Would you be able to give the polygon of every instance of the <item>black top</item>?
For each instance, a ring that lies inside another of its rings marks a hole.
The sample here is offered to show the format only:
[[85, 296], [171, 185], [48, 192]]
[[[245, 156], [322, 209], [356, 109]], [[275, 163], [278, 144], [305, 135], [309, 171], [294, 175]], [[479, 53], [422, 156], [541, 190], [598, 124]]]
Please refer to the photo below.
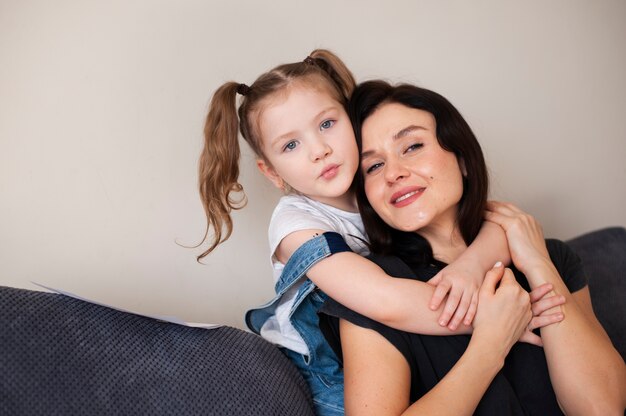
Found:
[[[342, 360], [339, 333], [339, 318], [345, 319], [356, 325], [377, 331], [396, 347], [405, 357], [411, 370], [411, 387], [410, 398], [413, 403], [436, 385], [454, 365], [462, 355], [467, 347], [470, 339], [469, 335], [432, 336], [415, 334], [394, 329], [354, 312], [330, 298], [321, 309], [321, 326], [328, 342]], [[561, 415], [549, 377], [545, 356], [542, 348], [524, 343], [516, 343], [512, 348], [505, 362], [504, 368], [498, 373], [478, 405], [475, 414], [548, 415]], [[573, 293], [585, 287], [586, 283], [579, 257], [563, 242], [556, 240], [545, 240], [551, 258], [569, 290]], [[370, 259], [377, 264], [389, 275], [427, 281], [442, 269], [445, 265], [414, 265], [410, 267], [398, 257], [390, 256], [370, 255]], [[531, 290], [525, 278], [519, 271], [512, 269], [518, 281], [526, 290]]]

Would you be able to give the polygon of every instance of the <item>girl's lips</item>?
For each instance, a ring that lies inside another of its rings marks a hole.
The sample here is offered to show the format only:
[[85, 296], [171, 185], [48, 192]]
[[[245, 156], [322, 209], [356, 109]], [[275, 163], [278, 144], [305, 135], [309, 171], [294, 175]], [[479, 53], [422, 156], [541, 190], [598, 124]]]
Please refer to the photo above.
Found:
[[426, 188], [424, 187], [407, 187], [398, 192], [394, 193], [390, 199], [390, 203], [395, 207], [403, 207], [410, 204], [416, 200], [422, 195]]
[[324, 168], [320, 176], [321, 177], [328, 180], [334, 178], [337, 174], [339, 169], [339, 165], [332, 164]]

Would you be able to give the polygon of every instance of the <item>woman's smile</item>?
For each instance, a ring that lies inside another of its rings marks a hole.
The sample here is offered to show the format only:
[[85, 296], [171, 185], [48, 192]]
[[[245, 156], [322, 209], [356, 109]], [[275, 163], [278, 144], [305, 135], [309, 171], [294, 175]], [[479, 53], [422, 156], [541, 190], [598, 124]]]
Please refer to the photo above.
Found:
[[362, 156], [361, 167], [365, 180], [365, 192], [372, 207], [385, 222], [393, 227], [407, 231], [417, 231], [424, 236], [431, 227], [449, 234], [454, 228], [457, 207], [463, 192], [463, 177], [456, 155], [442, 148], [436, 136], [437, 126], [433, 115], [425, 111], [408, 107], [397, 103], [390, 103], [382, 105], [365, 120], [362, 129]]
[[401, 208], [410, 204], [417, 200], [423, 193], [427, 189], [424, 187], [409, 187], [397, 192], [392, 195], [390, 202], [393, 205], [397, 208]]

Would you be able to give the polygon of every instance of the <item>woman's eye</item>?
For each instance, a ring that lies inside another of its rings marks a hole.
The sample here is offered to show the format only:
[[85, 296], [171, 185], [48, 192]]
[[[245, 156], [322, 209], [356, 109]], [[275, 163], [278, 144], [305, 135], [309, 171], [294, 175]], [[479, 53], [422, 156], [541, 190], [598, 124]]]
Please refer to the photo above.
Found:
[[294, 150], [297, 146], [297, 141], [293, 140], [289, 142], [283, 147], [283, 152], [288, 152]]
[[405, 153], [413, 152], [414, 151], [424, 146], [423, 145], [422, 143], [414, 143], [406, 148]]
[[384, 164], [379, 162], [380, 163], [376, 163], [370, 166], [365, 169], [366, 174], [370, 174], [372, 173], [381, 167]]
[[322, 122], [320, 126], [320, 130], [324, 130], [329, 128], [333, 126], [334, 125], [336, 121], [334, 120], [326, 120]]

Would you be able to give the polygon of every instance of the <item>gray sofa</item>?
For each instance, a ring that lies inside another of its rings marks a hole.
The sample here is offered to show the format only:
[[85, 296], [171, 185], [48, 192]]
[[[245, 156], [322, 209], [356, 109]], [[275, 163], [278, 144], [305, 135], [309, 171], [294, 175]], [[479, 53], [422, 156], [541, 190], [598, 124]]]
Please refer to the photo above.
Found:
[[[295, 369], [276, 347], [253, 334], [231, 327], [208, 330], [180, 326], [121, 312], [61, 295], [0, 286], [0, 415], [313, 415], [311, 399], [306, 384]], [[626, 292], [626, 228], [606, 228], [567, 241], [581, 256], [590, 280], [590, 289], [595, 311], [622, 356], [626, 356], [625, 302]]]

